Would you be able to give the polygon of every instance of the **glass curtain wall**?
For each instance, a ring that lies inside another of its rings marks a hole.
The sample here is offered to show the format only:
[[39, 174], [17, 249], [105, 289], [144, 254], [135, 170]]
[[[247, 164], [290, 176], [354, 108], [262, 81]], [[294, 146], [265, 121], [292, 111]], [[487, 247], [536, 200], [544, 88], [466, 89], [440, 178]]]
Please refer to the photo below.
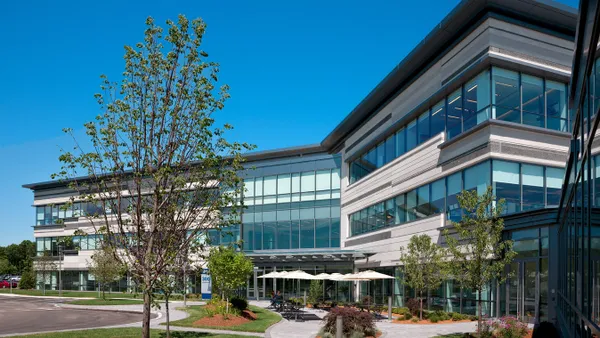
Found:
[[446, 139], [451, 139], [491, 118], [520, 124], [566, 132], [569, 131], [569, 117], [567, 112], [566, 97], [567, 93], [566, 84], [497, 67], [493, 67], [475, 76], [445, 98], [402, 126], [385, 140], [361, 153], [358, 158], [350, 162], [350, 184], [357, 181], [442, 132], [446, 132]]
[[560, 197], [560, 191], [559, 182], [564, 174], [564, 169], [497, 160], [486, 161], [448, 176], [350, 214], [350, 234], [354, 236], [379, 230], [385, 227], [397, 226], [405, 223], [446, 212], [447, 220], [454, 221], [459, 221], [463, 215], [456, 196], [463, 190], [476, 190], [480, 195], [485, 193], [488, 185], [492, 185], [495, 196], [499, 199], [505, 198], [504, 214], [556, 206]]

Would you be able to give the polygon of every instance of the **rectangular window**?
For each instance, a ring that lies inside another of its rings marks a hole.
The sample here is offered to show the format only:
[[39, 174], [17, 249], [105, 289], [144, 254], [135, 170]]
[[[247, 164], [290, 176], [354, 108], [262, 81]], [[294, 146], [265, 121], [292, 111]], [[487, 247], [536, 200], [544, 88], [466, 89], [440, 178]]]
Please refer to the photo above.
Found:
[[392, 135], [386, 139], [385, 144], [385, 163], [388, 163], [395, 159], [395, 134]]
[[289, 221], [285, 222], [278, 222], [277, 225], [277, 249], [289, 249], [290, 247], [290, 232], [291, 226]]
[[417, 205], [417, 192], [416, 190], [412, 190], [406, 194], [406, 200], [407, 218], [406, 218], [408, 222], [413, 221], [417, 219], [417, 213], [416, 209]]
[[255, 192], [254, 185], [254, 179], [252, 178], [250, 179], [245, 179], [244, 182], [244, 186], [245, 190], [244, 195], [246, 197], [253, 197]]
[[493, 85], [492, 90], [493, 90], [492, 94], [495, 114], [494, 115], [495, 119], [519, 123], [521, 122], [520, 104], [519, 73], [495, 67], [493, 67], [492, 70]]
[[340, 219], [338, 218], [332, 218], [331, 221], [331, 247], [334, 248], [339, 248], [340, 246]]
[[386, 226], [391, 226], [395, 224], [396, 218], [396, 200], [397, 199], [393, 198], [388, 200], [385, 203], [386, 214], [385, 215]]
[[263, 196], [263, 178], [261, 177], [255, 179], [255, 196]]
[[277, 194], [290, 194], [291, 192], [291, 178], [290, 174], [285, 174], [281, 175], [278, 175], [277, 180]]
[[254, 236], [254, 224], [252, 223], [244, 223], [243, 226], [243, 249], [249, 251], [254, 250], [253, 242]]
[[[560, 202], [561, 192], [564, 175], [564, 168], [558, 168], [546, 167], [547, 205], [550, 206], [558, 206]], [[599, 191], [596, 183], [596, 196], [598, 196]], [[598, 198], [596, 198], [596, 206], [600, 205]], [[596, 167], [596, 173], [598, 173], [598, 167]]]
[[431, 215], [430, 200], [429, 189], [429, 185], [425, 185], [416, 189], [417, 193], [417, 205], [416, 210], [417, 218], [427, 217]]
[[332, 172], [332, 179], [331, 188], [334, 189], [340, 189], [340, 169], [333, 169]]
[[528, 210], [544, 208], [544, 168], [541, 166], [522, 164], [521, 166], [522, 174], [523, 195], [522, 210], [524, 211]]
[[431, 128], [430, 132], [432, 137], [433, 137], [444, 131], [445, 127], [446, 114], [445, 111], [445, 101], [443, 100], [435, 105], [431, 110]]
[[277, 184], [277, 177], [275, 176], [266, 176], [268, 177], [264, 177], [264, 188], [263, 192], [265, 196], [272, 195], [276, 195], [277, 193], [277, 188], [276, 190]]
[[378, 168], [382, 167], [385, 163], [385, 144], [384, 142], [380, 142], [376, 148], [376, 167]]
[[45, 207], [43, 206], [39, 206], [37, 207], [36, 208], [36, 225], [44, 225], [44, 219], [45, 215], [44, 211]]
[[547, 128], [561, 131], [568, 132], [568, 119], [566, 99], [567, 94], [566, 84], [547, 80], [546, 83], [546, 100], [547, 122]]
[[406, 150], [407, 152], [415, 148], [417, 144], [417, 120], [413, 120], [407, 125], [406, 134]]
[[465, 94], [463, 117], [463, 131], [469, 130], [475, 126], [489, 119], [490, 91], [490, 73], [486, 70], [470, 81], [464, 86]]
[[384, 202], [380, 202], [380, 203], [375, 204], [374, 209], [375, 207], [375, 228], [378, 229], [385, 227], [386, 223], [385, 214], [385, 206]]
[[291, 192], [294, 193], [299, 193], [300, 191], [300, 173], [293, 173], [291, 179]]
[[462, 88], [460, 88], [448, 96], [447, 101], [447, 123], [446, 121], [447, 129], [447, 138], [451, 139], [458, 135], [462, 133], [462, 121], [463, 111]]
[[302, 220], [301, 223], [301, 227], [300, 238], [301, 248], [314, 248], [315, 234], [314, 224], [314, 220]]
[[298, 249], [300, 246], [300, 221], [292, 221], [291, 224], [291, 249]]
[[490, 186], [490, 163], [491, 162], [487, 161], [472, 167], [465, 170], [464, 177], [464, 190], [477, 190], [478, 195], [482, 195], [486, 192], [488, 184]]
[[395, 224], [401, 224], [406, 222], [406, 213], [407, 213], [405, 200], [405, 196], [406, 195], [403, 194], [396, 196], [395, 201], [396, 206], [396, 210], [395, 217], [396, 215]]
[[316, 245], [316, 248], [327, 248], [329, 247], [330, 223], [329, 219], [317, 219], [315, 222]]
[[315, 173], [313, 172], [303, 172], [301, 176], [301, 192], [310, 192], [315, 190]]
[[400, 156], [406, 152], [406, 130], [403, 126], [399, 131], [396, 132], [395, 139], [396, 144], [395, 149], [395, 158], [399, 157]]
[[418, 135], [419, 133], [418, 142], [419, 144], [423, 143], [429, 139], [430, 138], [429, 129], [430, 131], [429, 124], [429, 111], [427, 111], [419, 116], [418, 121]]
[[512, 213], [520, 211], [520, 192], [519, 169], [519, 164], [505, 161], [493, 160], [493, 182], [494, 194], [498, 200], [504, 198], [505, 200], [504, 213]]
[[544, 91], [543, 86], [544, 86], [543, 79], [528, 75], [523, 74], [521, 75], [522, 97], [523, 124], [539, 127], [545, 127]]
[[317, 191], [324, 190], [330, 190], [331, 188], [331, 171], [329, 170], [325, 170], [321, 171], [317, 171], [316, 174], [316, 189]]
[[262, 236], [262, 223], [254, 223], [254, 242], [255, 250], [262, 250], [262, 245], [263, 241]]
[[276, 229], [277, 223], [273, 222], [265, 222], [263, 225], [263, 250], [271, 250], [276, 248], [275, 237], [276, 239]]
[[441, 179], [431, 183], [431, 214], [435, 214], [444, 212], [445, 208], [445, 194], [446, 196], [445, 187], [445, 179]]

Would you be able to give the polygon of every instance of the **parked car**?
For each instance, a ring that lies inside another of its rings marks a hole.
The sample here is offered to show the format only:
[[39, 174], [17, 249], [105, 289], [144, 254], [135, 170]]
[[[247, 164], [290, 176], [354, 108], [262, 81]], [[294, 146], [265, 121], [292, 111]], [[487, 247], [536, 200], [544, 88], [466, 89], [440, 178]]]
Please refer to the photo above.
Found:
[[0, 288], [10, 288], [12, 283], [12, 287], [15, 288], [18, 286], [18, 282], [16, 281], [15, 281], [4, 280], [0, 281]]

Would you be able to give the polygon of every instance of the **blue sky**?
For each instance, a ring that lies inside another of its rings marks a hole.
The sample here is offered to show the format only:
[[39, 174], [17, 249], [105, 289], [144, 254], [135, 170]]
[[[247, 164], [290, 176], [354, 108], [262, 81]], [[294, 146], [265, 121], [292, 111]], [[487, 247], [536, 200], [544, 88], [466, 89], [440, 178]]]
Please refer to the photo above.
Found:
[[[83, 123], [91, 120], [100, 112], [92, 96], [99, 91], [99, 75], [105, 74], [116, 81], [123, 68], [123, 46], [142, 41], [145, 18], [152, 15], [161, 26], [167, 18], [175, 19], [180, 12], [190, 18], [201, 17], [209, 24], [203, 47], [213, 60], [221, 63], [221, 80], [230, 85], [232, 97], [218, 117], [219, 121], [233, 124], [235, 129], [229, 138], [256, 144], [260, 150], [320, 142], [368, 93], [396, 65], [407, 55], [459, 1], [452, 0], [409, 1], [216, 1], [109, 1], [90, 2], [44, 1], [12, 1], [4, 3], [0, 16], [1, 45], [0, 50], [0, 162], [0, 246], [33, 238], [34, 211], [31, 206], [33, 195], [22, 184], [49, 180], [51, 174], [59, 170], [59, 148], [70, 146], [70, 139], [62, 134], [62, 128], [69, 127], [81, 133]], [[575, 8], [577, 0], [562, 0]]]

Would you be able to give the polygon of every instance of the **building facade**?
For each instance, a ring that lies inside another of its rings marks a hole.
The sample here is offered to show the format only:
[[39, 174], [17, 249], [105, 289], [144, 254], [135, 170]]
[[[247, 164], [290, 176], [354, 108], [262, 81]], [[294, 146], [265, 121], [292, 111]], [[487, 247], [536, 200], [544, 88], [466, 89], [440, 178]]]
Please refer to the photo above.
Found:
[[[436, 242], [445, 245], [440, 232], [462, 216], [456, 195], [463, 190], [483, 191], [491, 184], [496, 196], [506, 200], [505, 220], [507, 237], [513, 240], [518, 259], [506, 270], [515, 276], [503, 285], [491, 284], [483, 295], [485, 313], [492, 316], [512, 314], [534, 321], [557, 320], [556, 305], [559, 247], [558, 208], [564, 198], [563, 180], [574, 128], [578, 128], [578, 117], [570, 113], [568, 103], [573, 94], [569, 89], [578, 15], [575, 9], [545, 1], [523, 0], [473, 0], [463, 1], [318, 145], [248, 154], [248, 169], [242, 172], [246, 188], [244, 199], [246, 208], [240, 226], [232, 229], [230, 237], [223, 238], [216, 232], [209, 232], [212, 243], [225, 244], [241, 240], [243, 249], [254, 261], [256, 270], [247, 287], [248, 297], [265, 297], [273, 290], [303, 291], [308, 285], [257, 278], [262, 274], [273, 271], [303, 269], [311, 273], [330, 272], [344, 273], [373, 269], [399, 278], [390, 281], [326, 283], [327, 298], [349, 300], [369, 294], [376, 303], [387, 303], [387, 296], [393, 296], [395, 305], [402, 305], [413, 293], [403, 286], [400, 250], [416, 234], [427, 234]], [[56, 207], [70, 196], [67, 188], [55, 182], [24, 185], [33, 190], [36, 215], [34, 230], [39, 252], [55, 251], [57, 238], [86, 227], [79, 215], [91, 205], [76, 205], [69, 211]], [[475, 313], [477, 297], [449, 279], [437, 290], [429, 290], [427, 306]], [[93, 290], [94, 284], [86, 269], [86, 260], [97, 246], [97, 237], [75, 238], [79, 247], [78, 254], [64, 258], [64, 269], [72, 272], [73, 287]], [[596, 169], [586, 171], [594, 181]], [[64, 226], [56, 226], [57, 219], [64, 219]]]

